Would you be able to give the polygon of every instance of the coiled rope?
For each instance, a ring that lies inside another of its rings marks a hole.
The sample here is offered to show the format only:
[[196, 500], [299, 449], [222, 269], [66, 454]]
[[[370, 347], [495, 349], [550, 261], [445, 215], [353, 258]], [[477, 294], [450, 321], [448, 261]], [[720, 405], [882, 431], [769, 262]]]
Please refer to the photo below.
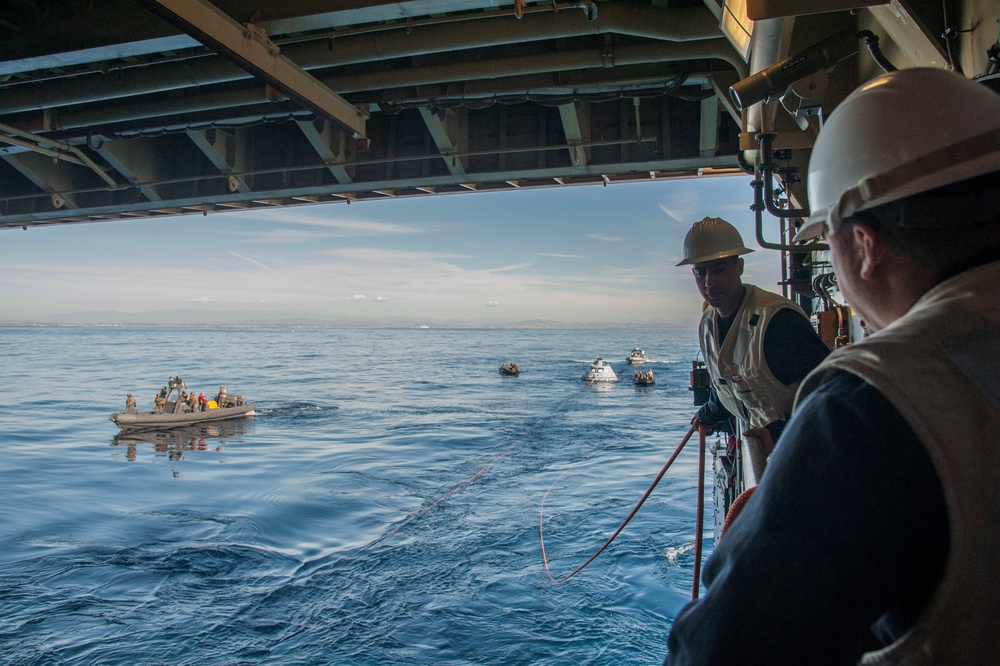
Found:
[[[552, 575], [545, 547], [544, 536], [544, 507], [545, 501], [554, 486], [568, 470], [564, 471], [549, 488], [543, 497], [541, 504], [539, 524], [539, 532], [544, 566], [547, 576], [555, 583], [565, 582], [577, 574], [593, 561], [609, 546], [635, 515], [676, 459], [695, 431], [693, 424], [675, 450], [646, 491], [622, 523], [599, 549], [582, 564], [566, 576], [557, 579]], [[696, 540], [696, 565], [695, 596], [698, 588], [698, 573], [700, 569], [703, 510], [705, 435], [700, 433], [699, 491], [698, 524]]]

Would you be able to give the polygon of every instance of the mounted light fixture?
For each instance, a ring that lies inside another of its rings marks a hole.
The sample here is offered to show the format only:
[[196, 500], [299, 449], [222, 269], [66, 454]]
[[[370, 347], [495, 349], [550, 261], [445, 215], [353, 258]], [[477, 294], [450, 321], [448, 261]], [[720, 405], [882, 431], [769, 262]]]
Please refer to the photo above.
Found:
[[770, 102], [781, 97], [791, 84], [821, 70], [827, 70], [859, 50], [858, 35], [852, 30], [846, 30], [835, 34], [788, 57], [732, 85], [729, 90], [731, 99], [736, 107], [741, 110], [759, 102]]
[[747, 0], [724, 0], [720, 22], [720, 29], [743, 59], [748, 62], [750, 52], [754, 21], [748, 18], [747, 5]]

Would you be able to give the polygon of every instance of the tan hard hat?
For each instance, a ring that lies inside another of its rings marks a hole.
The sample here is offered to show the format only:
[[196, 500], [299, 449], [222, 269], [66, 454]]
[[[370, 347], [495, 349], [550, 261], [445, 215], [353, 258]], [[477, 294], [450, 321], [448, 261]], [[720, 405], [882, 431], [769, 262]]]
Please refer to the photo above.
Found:
[[745, 246], [742, 237], [734, 226], [720, 218], [707, 217], [694, 224], [685, 237], [683, 247], [683, 259], [676, 266], [688, 265], [743, 255], [754, 251]]
[[793, 239], [799, 241], [836, 231], [842, 221], [859, 212], [1000, 169], [1000, 97], [985, 86], [950, 71], [927, 68], [913, 68], [883, 74], [856, 89], [833, 111], [815, 142], [808, 167], [808, 193], [811, 215]]

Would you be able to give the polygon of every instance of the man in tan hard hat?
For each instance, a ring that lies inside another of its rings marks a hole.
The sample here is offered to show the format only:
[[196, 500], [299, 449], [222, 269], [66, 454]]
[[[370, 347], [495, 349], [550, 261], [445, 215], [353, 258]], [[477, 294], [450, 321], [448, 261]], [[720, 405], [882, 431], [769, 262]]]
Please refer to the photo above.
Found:
[[744, 266], [743, 255], [753, 251], [745, 246], [739, 232], [729, 223], [719, 218], [705, 218], [692, 226], [684, 240], [683, 259], [677, 266], [690, 265], [698, 289], [707, 304], [699, 325], [700, 346], [712, 382], [709, 400], [700, 407], [691, 423], [709, 432], [736, 416], [749, 426], [745, 433], [760, 438], [765, 454], [769, 454], [791, 412], [792, 402], [799, 383], [829, 352], [798, 305], [783, 297], [742, 282]]
[[855, 90], [830, 116], [817, 139], [810, 159], [808, 187], [811, 215], [795, 240], [826, 234], [841, 294], [875, 332], [860, 342], [837, 350], [802, 382], [792, 416], [759, 487], [705, 565], [706, 593], [679, 613], [670, 635], [668, 664], [944, 664], [981, 665], [997, 663], [1000, 642], [1000, 306], [1000, 97], [983, 85], [946, 70], [910, 69], [882, 75]]

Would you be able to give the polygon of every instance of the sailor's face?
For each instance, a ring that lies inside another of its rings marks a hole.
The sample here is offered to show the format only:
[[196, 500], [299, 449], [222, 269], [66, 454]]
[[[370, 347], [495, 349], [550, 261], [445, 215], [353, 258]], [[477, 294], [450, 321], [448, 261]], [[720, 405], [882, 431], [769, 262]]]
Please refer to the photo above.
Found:
[[716, 308], [722, 316], [728, 316], [737, 310], [742, 299], [743, 293], [743, 287], [741, 279], [745, 263], [741, 257], [728, 257], [723, 259], [693, 264], [692, 270], [699, 292], [708, 304]]

